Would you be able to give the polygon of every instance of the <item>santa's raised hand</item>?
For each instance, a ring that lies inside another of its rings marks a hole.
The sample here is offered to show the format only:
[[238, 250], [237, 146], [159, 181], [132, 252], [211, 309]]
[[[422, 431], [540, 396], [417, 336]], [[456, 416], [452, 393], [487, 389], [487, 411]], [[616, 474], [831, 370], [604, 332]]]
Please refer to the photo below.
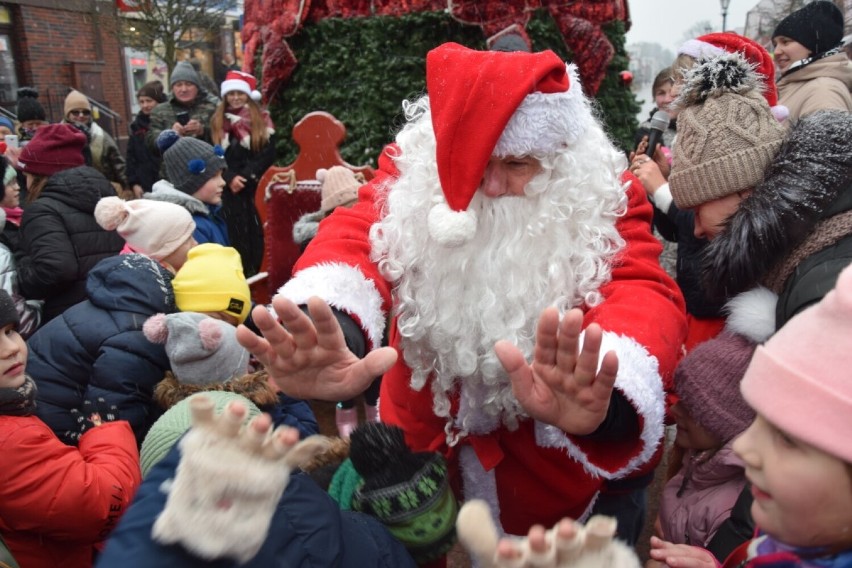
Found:
[[[618, 360], [614, 351], [607, 352], [599, 363], [602, 332], [598, 324], [592, 324], [582, 333], [583, 314], [581, 310], [574, 309], [565, 314], [561, 321], [556, 308], [547, 308], [542, 312], [536, 331], [536, 342], [532, 362], [528, 364], [519, 348], [506, 341], [500, 341], [494, 346], [497, 356], [510, 377], [514, 395], [527, 414], [537, 420], [557, 427], [569, 434], [584, 435], [594, 432], [606, 418], [618, 368]], [[581, 334], [584, 338], [580, 350]]]
[[271, 379], [285, 394], [297, 398], [333, 401], [350, 399], [363, 392], [375, 378], [385, 373], [396, 362], [397, 356], [395, 349], [387, 347], [373, 350], [361, 360], [347, 348], [341, 327], [328, 304], [315, 296], [308, 300], [309, 317], [293, 302], [280, 296], [273, 299], [272, 305], [280, 324], [265, 307], [257, 306], [251, 314], [263, 337], [258, 336], [241, 324], [237, 331], [237, 340], [263, 364]]

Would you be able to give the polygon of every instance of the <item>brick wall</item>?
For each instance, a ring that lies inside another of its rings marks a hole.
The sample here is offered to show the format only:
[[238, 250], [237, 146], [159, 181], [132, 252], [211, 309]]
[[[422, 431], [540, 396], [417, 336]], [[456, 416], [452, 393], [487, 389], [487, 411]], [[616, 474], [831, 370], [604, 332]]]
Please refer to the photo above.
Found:
[[118, 138], [125, 138], [130, 120], [122, 50], [117, 36], [109, 31], [115, 22], [113, 4], [99, 2], [78, 3], [67, 9], [64, 1], [45, 6], [45, 2], [20, 0], [15, 26], [21, 65], [20, 85], [34, 85], [41, 93], [40, 100], [48, 111], [50, 121], [57, 121], [62, 119], [64, 97], [69, 86], [85, 91], [84, 85], [78, 85], [74, 70], [84, 68], [88, 72], [99, 71], [103, 92], [102, 98], [88, 91], [87, 95], [105, 104], [122, 117], [115, 126], [107, 118], [99, 121], [107, 130], [113, 130]]

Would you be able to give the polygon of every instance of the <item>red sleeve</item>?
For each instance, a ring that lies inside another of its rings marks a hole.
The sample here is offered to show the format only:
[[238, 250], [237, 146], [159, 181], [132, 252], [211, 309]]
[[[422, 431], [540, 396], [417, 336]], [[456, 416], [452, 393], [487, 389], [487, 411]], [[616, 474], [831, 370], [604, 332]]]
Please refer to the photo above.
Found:
[[639, 181], [630, 172], [624, 172], [623, 181], [632, 183], [627, 190], [628, 203], [626, 212], [616, 224], [626, 244], [613, 264], [611, 281], [602, 287], [603, 302], [587, 311], [584, 324], [598, 323], [605, 332], [602, 353], [613, 350], [619, 355], [619, 368], [616, 385], [636, 409], [640, 425], [639, 436], [631, 439], [601, 442], [571, 436], [571, 441], [580, 451], [579, 459], [607, 478], [619, 477], [636, 470], [653, 460], [662, 436], [665, 407], [665, 392], [671, 390], [674, 369], [682, 354], [686, 331], [685, 303], [677, 285], [658, 263], [662, 247], [651, 231], [652, 208]]
[[651, 231], [653, 210], [638, 179], [629, 172], [625, 172], [622, 179], [632, 185], [627, 189], [628, 205], [626, 213], [617, 223], [618, 230], [626, 244], [613, 266], [611, 281], [600, 289], [606, 301], [586, 313], [585, 325], [596, 321], [604, 330], [633, 338], [658, 360], [661, 377], [669, 384], [675, 367], [682, 356], [682, 346], [686, 336], [685, 302], [678, 286], [659, 264], [662, 246]]
[[42, 423], [33, 417], [31, 423], [18, 429], [5, 439], [2, 450], [7, 457], [2, 472], [4, 521], [15, 531], [39, 532], [54, 539], [94, 543], [105, 538], [129, 505], [141, 479], [136, 441], [129, 424], [123, 421], [106, 424], [93, 429], [83, 436], [78, 449], [64, 444]]
[[339, 208], [320, 223], [320, 229], [294, 267], [293, 277], [278, 292], [298, 304], [303, 304], [313, 295], [321, 297], [333, 307], [347, 313], [356, 319], [364, 331], [371, 348], [380, 346], [390, 309], [391, 286], [381, 275], [376, 264], [370, 260], [371, 246], [369, 236], [371, 226], [380, 218], [385, 184], [393, 181], [398, 174], [391, 156], [399, 150], [389, 145], [381, 154], [377, 174], [370, 183], [360, 188], [358, 203], [350, 209]]

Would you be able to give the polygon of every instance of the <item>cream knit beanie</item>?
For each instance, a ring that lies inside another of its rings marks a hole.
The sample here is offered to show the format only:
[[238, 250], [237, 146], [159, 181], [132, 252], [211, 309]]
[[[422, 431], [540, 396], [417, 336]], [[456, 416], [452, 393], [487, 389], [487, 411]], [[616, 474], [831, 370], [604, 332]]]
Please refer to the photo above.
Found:
[[94, 211], [95, 219], [101, 227], [108, 231], [116, 230], [132, 249], [153, 259], [159, 261], [167, 257], [180, 247], [194, 232], [196, 225], [191, 215], [184, 207], [171, 203], [145, 199], [125, 201], [117, 197], [106, 197], [99, 200]]
[[338, 206], [344, 206], [358, 199], [358, 189], [361, 184], [356, 178], [353, 171], [343, 166], [335, 166], [327, 170], [321, 169], [316, 172], [316, 179], [322, 183], [321, 196], [322, 194], [321, 211], [326, 215]]

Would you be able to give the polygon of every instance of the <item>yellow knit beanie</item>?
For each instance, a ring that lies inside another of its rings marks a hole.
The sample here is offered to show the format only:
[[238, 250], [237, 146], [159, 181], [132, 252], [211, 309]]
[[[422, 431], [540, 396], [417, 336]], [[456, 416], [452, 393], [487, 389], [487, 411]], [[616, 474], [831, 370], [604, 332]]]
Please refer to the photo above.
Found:
[[211, 243], [205, 243], [192, 248], [188, 253], [187, 261], [177, 273], [172, 283], [177, 307], [182, 312], [222, 312], [235, 316], [240, 324], [247, 318], [251, 308], [250, 290], [243, 273], [241, 258], [238, 252], [233, 248]]

